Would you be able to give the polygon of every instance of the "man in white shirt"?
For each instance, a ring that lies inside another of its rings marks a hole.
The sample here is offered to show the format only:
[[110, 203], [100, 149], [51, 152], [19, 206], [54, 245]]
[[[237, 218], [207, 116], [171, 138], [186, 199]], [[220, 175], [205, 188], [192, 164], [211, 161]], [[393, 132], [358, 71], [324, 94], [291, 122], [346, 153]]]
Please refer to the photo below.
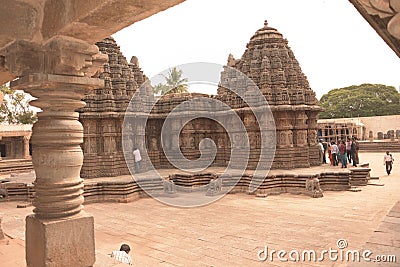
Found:
[[141, 162], [142, 158], [141, 157], [140, 150], [138, 148], [134, 148], [133, 155], [134, 153], [134, 159], [136, 168], [136, 172], [139, 173], [141, 172]]
[[338, 156], [337, 158], [339, 150], [339, 149], [335, 142], [332, 142], [331, 148], [331, 152], [333, 161], [333, 166], [338, 166]]
[[386, 151], [386, 154], [384, 156], [384, 165], [386, 165], [386, 171], [389, 176], [390, 174], [392, 169], [392, 165], [394, 160], [391, 154], [389, 154], [389, 151]]
[[322, 140], [319, 140], [318, 144], [319, 150], [319, 157], [320, 163], [324, 163], [324, 155], [325, 151], [322, 143]]
[[115, 259], [115, 261], [116, 261], [130, 265], [132, 265], [132, 258], [127, 254], [130, 252], [130, 248], [129, 245], [125, 244], [122, 244], [119, 251], [112, 251], [111, 256], [111, 257]]

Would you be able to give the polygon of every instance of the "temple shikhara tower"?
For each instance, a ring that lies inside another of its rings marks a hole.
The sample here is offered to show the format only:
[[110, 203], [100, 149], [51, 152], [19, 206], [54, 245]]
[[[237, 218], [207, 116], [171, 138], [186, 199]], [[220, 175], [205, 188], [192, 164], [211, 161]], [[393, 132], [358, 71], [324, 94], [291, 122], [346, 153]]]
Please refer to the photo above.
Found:
[[83, 145], [84, 157], [84, 162], [81, 172], [81, 176], [85, 178], [89, 178], [105, 176], [115, 176], [129, 174], [125, 161], [122, 148], [122, 126], [126, 109], [133, 95], [140, 89], [141, 102], [137, 105], [145, 105], [146, 100], [154, 97], [151, 88], [145, 86], [141, 86], [147, 79], [139, 67], [139, 63], [137, 57], [132, 57], [131, 62], [128, 63], [126, 59], [122, 54], [114, 39], [110, 37], [96, 43], [99, 48], [100, 52], [108, 55], [108, 61], [103, 66], [103, 71], [96, 75], [104, 81], [104, 87], [93, 90], [91, 94], [86, 95], [84, 99], [86, 106], [80, 110], [80, 119], [84, 128], [84, 141]]
[[[307, 167], [319, 165], [317, 143], [317, 114], [321, 109], [315, 96], [292, 51], [288, 45], [288, 41], [276, 29], [269, 27], [265, 20], [264, 27], [258, 30], [251, 38], [241, 59], [236, 60], [230, 54], [227, 65], [240, 71], [251, 79], [263, 93], [273, 113], [276, 127], [276, 150], [274, 162], [271, 168], [290, 168]], [[238, 88], [244, 92], [250, 89], [246, 84], [232, 76], [233, 72], [228, 70], [222, 73], [221, 81], [228, 85], [235, 83]], [[240, 107], [244, 104], [233, 104], [238, 102], [232, 92], [223, 88], [218, 88], [218, 97], [231, 106]]]
[[[246, 128], [250, 149], [250, 156], [247, 169], [256, 169], [262, 144], [260, 131], [253, 113], [248, 110], [247, 105], [239, 95], [252, 95], [253, 90], [260, 90], [267, 101], [272, 112], [276, 130], [276, 149], [272, 165], [273, 169], [281, 168], [288, 169], [320, 165], [317, 141], [317, 114], [321, 109], [310, 86], [286, 40], [276, 29], [270, 28], [266, 21], [264, 27], [258, 30], [251, 38], [241, 59], [236, 60], [230, 54], [226, 66], [222, 72], [217, 96], [187, 93], [164, 95], [158, 100], [145, 124], [133, 123], [129, 126], [133, 133], [131, 142], [141, 149], [146, 149], [149, 159], [155, 168], [171, 168], [161, 145], [161, 130], [166, 118], [178, 104], [191, 99], [202, 98], [216, 99], [226, 104], [239, 115]], [[108, 54], [109, 60], [104, 64], [102, 73], [97, 74], [104, 82], [104, 87], [96, 90], [84, 99], [88, 105], [81, 110], [80, 119], [84, 127], [85, 134], [83, 148], [85, 155], [81, 175], [87, 178], [103, 176], [114, 176], [129, 174], [124, 158], [121, 139], [122, 127], [125, 111], [132, 96], [139, 90], [140, 102], [135, 103], [135, 108], [155, 99], [146, 77], [140, 69], [137, 58], [133, 57], [129, 64], [112, 38], [108, 38], [97, 44], [101, 52]], [[222, 126], [209, 118], [198, 118], [187, 123], [179, 134], [179, 148], [187, 159], [196, 159], [200, 157], [199, 144], [205, 137], [214, 140], [217, 148], [217, 153], [212, 166], [227, 166], [230, 159], [231, 141]], [[218, 112], [221, 121], [229, 121], [229, 113]], [[143, 145], [135, 136], [141, 136], [144, 130], [146, 134]], [[204, 113], [211, 107], [204, 104]], [[234, 92], [227, 88], [235, 88]]]

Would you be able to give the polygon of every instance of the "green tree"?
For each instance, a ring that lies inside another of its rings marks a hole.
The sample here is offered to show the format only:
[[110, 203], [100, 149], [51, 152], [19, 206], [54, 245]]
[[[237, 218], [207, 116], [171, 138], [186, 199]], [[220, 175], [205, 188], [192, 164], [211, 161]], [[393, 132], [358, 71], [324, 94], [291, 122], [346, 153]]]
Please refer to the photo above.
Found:
[[394, 87], [378, 84], [362, 84], [357, 86], [353, 85], [345, 88], [333, 89], [321, 97], [320, 102], [321, 106], [326, 110], [318, 115], [322, 119], [327, 118], [333, 118], [364, 117], [400, 114], [400, 95]]
[[173, 93], [183, 93], [188, 92], [188, 84], [187, 86], [188, 79], [186, 78], [182, 78], [183, 71], [179, 70], [175, 67], [171, 69], [170, 68], [167, 76], [163, 75], [164, 79], [165, 79], [165, 83], [160, 83], [154, 86], [153, 89], [154, 94], [159, 95], [161, 95]]
[[0, 107], [0, 123], [17, 124], [33, 124], [37, 120], [37, 116], [35, 112], [30, 108], [29, 104], [28, 94], [14, 90], [4, 85], [0, 87], [0, 92], [4, 94], [4, 98], [3, 102]]

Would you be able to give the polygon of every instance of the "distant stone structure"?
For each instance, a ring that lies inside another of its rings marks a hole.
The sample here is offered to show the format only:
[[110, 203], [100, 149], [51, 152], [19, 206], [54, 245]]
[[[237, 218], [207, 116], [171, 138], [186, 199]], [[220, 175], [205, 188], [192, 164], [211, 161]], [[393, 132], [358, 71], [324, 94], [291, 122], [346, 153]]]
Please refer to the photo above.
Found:
[[[332, 140], [342, 139], [346, 137], [356, 136], [360, 140], [374, 140], [393, 139], [392, 135], [395, 139], [399, 139], [400, 127], [400, 115], [389, 115], [385, 116], [362, 117], [346, 118], [322, 119], [318, 119], [318, 126], [319, 136], [327, 141]], [[393, 129], [394, 133], [390, 133]], [[384, 132], [387, 136], [385, 138]], [[372, 138], [370, 137], [372, 132]]]
[[369, 137], [368, 138], [371, 143], [374, 139], [373, 136], [373, 132], [371, 131], [369, 131]]
[[[150, 161], [157, 168], [171, 168], [172, 166], [162, 152], [161, 140], [161, 130], [165, 119], [174, 107], [187, 100], [201, 97], [210, 99], [214, 98], [226, 104], [240, 116], [246, 128], [250, 145], [250, 155], [247, 168], [254, 169], [257, 165], [261, 147], [261, 132], [256, 126], [256, 119], [243, 100], [228, 88], [233, 85], [241, 93], [251, 95], [256, 88], [247, 84], [243, 77], [239, 77], [235, 69], [243, 73], [255, 83], [268, 102], [275, 121], [276, 131], [276, 150], [272, 168], [283, 168], [288, 169], [320, 165], [317, 142], [317, 116], [321, 108], [288, 43], [276, 29], [272, 28], [265, 22], [264, 27], [258, 30], [251, 39], [241, 59], [237, 60], [229, 55], [227, 65], [221, 74], [220, 84], [217, 96], [209, 96], [201, 94], [171, 94], [162, 96], [155, 105], [144, 130], [141, 123], [129, 125], [133, 134], [131, 145], [135, 144], [140, 150], [147, 149]], [[124, 113], [130, 99], [140, 87], [140, 102], [136, 105], [145, 105], [154, 97], [150, 87], [141, 86], [147, 79], [140, 70], [137, 58], [133, 58], [129, 64], [113, 39], [109, 38], [97, 43], [101, 52], [108, 54], [109, 58], [102, 73], [98, 73], [98, 77], [104, 80], [104, 88], [96, 89], [94, 93], [85, 97], [86, 107], [81, 109], [80, 119], [84, 127], [84, 162], [81, 173], [81, 177], [88, 178], [103, 176], [116, 176], [128, 173], [122, 149], [121, 136]], [[186, 159], [196, 159], [200, 157], [199, 144], [205, 138], [213, 139], [217, 147], [217, 154], [212, 166], [227, 166], [230, 159], [231, 144], [228, 135], [221, 125], [207, 118], [198, 118], [186, 124], [179, 135], [179, 146]], [[141, 144], [136, 136], [145, 135], [146, 144]], [[221, 115], [223, 120], [229, 120], [229, 114]]]
[[0, 130], [0, 160], [5, 159], [31, 159], [30, 152], [30, 140], [32, 133], [32, 125], [1, 125]]
[[400, 136], [400, 122], [399, 124], [400, 115], [390, 115], [388, 116], [362, 117], [356, 118], [321, 119], [318, 120], [318, 136], [326, 142], [342, 140], [353, 137], [357, 137], [360, 142], [360, 151], [378, 152], [389, 151], [395, 152], [400, 151], [399, 134]]
[[361, 122], [343, 118], [344, 119], [320, 119], [317, 121], [318, 125], [318, 134], [319, 138], [327, 142], [333, 141], [337, 142], [339, 140], [345, 140], [349, 138], [355, 137], [360, 140], [366, 140], [366, 130], [365, 126]]

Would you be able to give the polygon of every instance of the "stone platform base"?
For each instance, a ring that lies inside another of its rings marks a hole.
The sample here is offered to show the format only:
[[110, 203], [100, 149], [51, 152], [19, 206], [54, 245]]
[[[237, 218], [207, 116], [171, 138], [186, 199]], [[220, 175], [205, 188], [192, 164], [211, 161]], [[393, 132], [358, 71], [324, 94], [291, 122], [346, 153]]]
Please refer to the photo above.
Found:
[[[84, 184], [84, 190], [85, 204], [99, 202], [130, 202], [138, 199], [142, 197], [148, 197], [148, 193], [155, 194], [163, 194], [163, 179], [170, 178], [174, 181], [178, 191], [184, 192], [201, 191], [207, 191], [207, 186], [214, 177], [222, 177], [222, 187], [230, 193], [248, 193], [260, 196], [265, 196], [284, 193], [303, 194], [315, 197], [321, 197], [320, 191], [333, 191], [348, 190], [353, 186], [360, 186], [367, 185], [369, 178], [370, 169], [364, 164], [365, 167], [359, 167], [343, 169], [326, 165], [316, 167], [287, 170], [272, 170], [269, 172], [254, 174], [254, 171], [247, 170], [243, 175], [239, 173], [231, 175], [222, 175], [225, 169], [217, 167], [213, 167], [200, 172], [191, 173], [172, 169], [163, 169], [157, 170], [161, 178], [154, 172], [140, 173], [141, 178], [137, 182], [129, 175], [114, 177], [107, 177], [91, 179], [85, 179]], [[34, 198], [35, 192], [32, 184], [34, 176], [28, 181], [15, 183], [11, 182], [2, 185], [8, 190], [8, 200], [30, 201]]]
[[1, 224], [2, 218], [0, 218], [0, 240], [3, 240], [5, 237], [1, 227]]

